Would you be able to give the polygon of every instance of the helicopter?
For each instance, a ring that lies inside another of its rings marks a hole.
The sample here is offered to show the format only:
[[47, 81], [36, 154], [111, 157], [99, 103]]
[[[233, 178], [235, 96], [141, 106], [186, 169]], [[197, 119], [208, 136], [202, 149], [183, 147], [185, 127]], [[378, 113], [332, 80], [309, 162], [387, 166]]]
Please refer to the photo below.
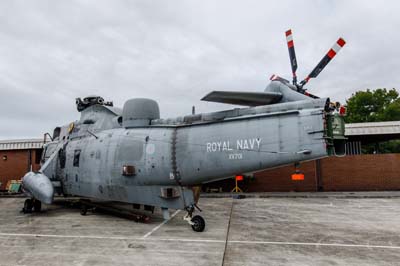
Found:
[[100, 95], [76, 99], [77, 110], [80, 114], [79, 120], [55, 128], [50, 142], [44, 144], [41, 169], [37, 172], [29, 172], [22, 178], [22, 187], [29, 196], [24, 203], [24, 212], [40, 211], [42, 203], [52, 204], [56, 193], [67, 196], [74, 196], [91, 199], [126, 203], [152, 211], [156, 207], [161, 208], [164, 219], [169, 219], [169, 209], [180, 209], [186, 212], [184, 218], [196, 233], [205, 230], [205, 220], [199, 215], [193, 215], [198, 208], [199, 191], [198, 187], [205, 183], [233, 177], [239, 174], [249, 174], [266, 169], [335, 155], [340, 156], [345, 154], [344, 118], [345, 110], [341, 105], [308, 93], [304, 87], [311, 78], [316, 78], [345, 44], [344, 40], [340, 38], [305, 79], [298, 83], [296, 74], [297, 64], [292, 32], [288, 29], [286, 37], [293, 78], [291, 82], [274, 74], [264, 92], [232, 91], [213, 91], [205, 96], [202, 100], [243, 106], [238, 108], [214, 112], [194, 114], [172, 118], [161, 118], [158, 103], [152, 99], [136, 98], [127, 100], [121, 108], [114, 107], [113, 102], [105, 101]]

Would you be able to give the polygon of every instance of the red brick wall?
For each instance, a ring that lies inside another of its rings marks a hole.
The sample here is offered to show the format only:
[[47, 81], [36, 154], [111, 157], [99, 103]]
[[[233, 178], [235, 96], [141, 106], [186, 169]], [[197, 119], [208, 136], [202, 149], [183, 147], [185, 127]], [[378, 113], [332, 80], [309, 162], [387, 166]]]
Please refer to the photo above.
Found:
[[334, 157], [323, 159], [321, 163], [322, 169], [323, 183], [324, 191], [340, 191], [385, 190], [400, 190], [400, 154], [377, 154], [375, 155], [357, 155], [338, 158]]
[[[321, 190], [326, 191], [361, 191], [384, 190], [400, 190], [400, 154], [377, 154], [375, 155], [357, 155], [341, 157], [331, 157], [320, 160], [321, 168], [320, 176]], [[287, 166], [260, 172], [255, 174], [255, 180], [249, 184], [248, 191], [318, 191], [316, 161], [301, 164], [300, 168], [305, 175], [305, 181], [292, 181], [290, 176], [293, 172], [294, 166]]]
[[[4, 151], [0, 151], [0, 181], [2, 184], [0, 190], [4, 190], [6, 185], [9, 180], [18, 180], [22, 178], [27, 172], [30, 168], [29, 163], [29, 150], [8, 150]], [[31, 155], [32, 156], [33, 170], [35, 171], [39, 169], [41, 165], [35, 164], [36, 154], [35, 150], [32, 150]], [[3, 156], [7, 156], [7, 160], [3, 160]]]
[[[345, 191], [390, 190], [400, 190], [400, 154], [378, 154], [376, 155], [360, 155], [348, 156], [340, 158], [334, 157], [327, 158], [320, 160], [321, 169], [320, 174], [320, 180], [323, 191]], [[238, 184], [246, 191], [252, 192], [275, 191], [318, 191], [317, 174], [317, 161], [312, 161], [301, 164], [300, 168], [305, 175], [304, 181], [291, 181], [291, 175], [294, 171], [293, 165], [263, 171], [255, 174], [253, 179], [244, 181]], [[0, 151], [0, 182], [2, 182], [0, 189], [4, 189], [8, 180], [19, 180], [29, 169], [29, 150], [17, 150], [13, 151]], [[232, 179], [212, 183], [206, 186], [213, 187], [222, 187], [224, 191], [230, 191], [234, 186], [234, 180]], [[32, 150], [32, 156], [33, 170], [38, 170], [41, 165], [35, 164], [36, 158], [36, 151]], [[7, 161], [2, 160], [3, 155], [7, 155]]]
[[[342, 157], [331, 157], [319, 160], [320, 164], [319, 182], [318, 184], [317, 161], [302, 163], [300, 166], [301, 171], [306, 175], [304, 181], [291, 181], [291, 175], [294, 171], [293, 165], [272, 169], [256, 173], [254, 179], [243, 182], [238, 185], [247, 192], [276, 192], [280, 191], [284, 192], [291, 191], [362, 191], [385, 190], [400, 190], [400, 154], [378, 154], [374, 155], [357, 155]], [[224, 191], [228, 191], [234, 187], [234, 180], [225, 180], [207, 184], [208, 187], [222, 187]]]

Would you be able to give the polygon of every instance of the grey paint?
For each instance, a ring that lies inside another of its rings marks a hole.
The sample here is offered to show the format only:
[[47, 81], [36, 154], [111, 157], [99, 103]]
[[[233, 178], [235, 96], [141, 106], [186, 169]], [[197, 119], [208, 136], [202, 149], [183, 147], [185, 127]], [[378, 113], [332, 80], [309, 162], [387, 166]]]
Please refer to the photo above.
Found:
[[[286, 83], [273, 81], [267, 90], [282, 93], [281, 102], [271, 105], [228, 110], [168, 119], [159, 119], [158, 103], [147, 99], [135, 99], [127, 101], [121, 114], [120, 109], [97, 103], [82, 110], [80, 120], [74, 122], [73, 128], [70, 124], [61, 127], [60, 134], [54, 141], [46, 145], [43, 157], [46, 161], [41, 170], [43, 176], [47, 176], [49, 181], [58, 181], [61, 187], [57, 188], [65, 194], [77, 196], [179, 209], [191, 208], [195, 203], [192, 187], [203, 183], [221, 179], [244, 173], [249, 173], [282, 165], [324, 157], [328, 155], [324, 127], [328, 99], [311, 99], [295, 91]], [[174, 196], [166, 197], [164, 191], [171, 188]], [[127, 167], [134, 170], [131, 174], [124, 172]], [[139, 126], [138, 122], [148, 121]]]
[[127, 128], [134, 127], [140, 127], [149, 126], [151, 119], [160, 119], [160, 113], [158, 104], [155, 100], [138, 98], [136, 99], [131, 99], [125, 102], [123, 109], [122, 120], [123, 126]]
[[309, 97], [303, 94], [297, 92], [297, 88], [293, 85], [289, 84], [287, 80], [280, 78], [279, 77], [279, 81], [273, 79], [270, 84], [266, 88], [263, 92], [232, 91], [214, 91], [204, 96], [201, 100], [205, 101], [214, 102], [225, 103], [248, 106], [254, 106], [267, 105], [271, 104], [305, 100], [309, 100]]
[[289, 84], [285, 84], [281, 82], [277, 81], [271, 81], [271, 83], [266, 87], [265, 92], [279, 92], [283, 95], [282, 96], [281, 102], [289, 102], [296, 101], [307, 100], [310, 98], [309, 97], [303, 94], [299, 93], [296, 92], [296, 88], [293, 85]]
[[206, 101], [233, 104], [249, 106], [254, 106], [270, 104], [277, 103], [282, 98], [282, 94], [279, 92], [247, 92], [225, 91], [213, 91], [205, 96], [200, 100]]
[[42, 202], [47, 204], [51, 204], [53, 200], [54, 189], [52, 184], [48, 177], [41, 173], [28, 172], [23, 178], [23, 189], [30, 193], [32, 197], [36, 198]]

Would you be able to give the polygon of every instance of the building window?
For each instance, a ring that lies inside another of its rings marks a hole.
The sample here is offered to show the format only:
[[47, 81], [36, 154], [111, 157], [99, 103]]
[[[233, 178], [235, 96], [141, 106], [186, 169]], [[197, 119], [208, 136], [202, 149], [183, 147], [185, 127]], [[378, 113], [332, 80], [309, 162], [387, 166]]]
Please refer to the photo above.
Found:
[[73, 166], [75, 167], [79, 167], [79, 163], [81, 150], [76, 150], [74, 151], [74, 155]]

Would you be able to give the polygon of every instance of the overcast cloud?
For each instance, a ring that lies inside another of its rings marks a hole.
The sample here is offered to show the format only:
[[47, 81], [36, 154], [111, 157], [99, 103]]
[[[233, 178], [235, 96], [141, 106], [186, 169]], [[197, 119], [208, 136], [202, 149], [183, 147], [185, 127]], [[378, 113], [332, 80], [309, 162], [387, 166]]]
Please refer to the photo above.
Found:
[[302, 78], [310, 72], [340, 35], [348, 42], [338, 55], [315, 80], [311, 80], [308, 86], [311, 93], [343, 102], [354, 92], [360, 89], [384, 87], [388, 88], [399, 87], [400, 54], [398, 46], [400, 38], [398, 31], [400, 24], [398, 1], [275, 1], [174, 1], [52, 1], [27, 1], [1, 0], [0, 8], [0, 139], [41, 137], [45, 132], [79, 118], [75, 105], [75, 98], [95, 94], [103, 96], [107, 100], [113, 100], [116, 106], [122, 106], [126, 99], [138, 97], [153, 98], [159, 102], [162, 118], [189, 114], [194, 104], [198, 113], [231, 108], [226, 105], [201, 102], [200, 98], [212, 90], [233, 90], [262, 91], [269, 82], [270, 74], [277, 74], [290, 79], [290, 67], [284, 33], [289, 28], [293, 29], [297, 57], [299, 65], [298, 76]]

